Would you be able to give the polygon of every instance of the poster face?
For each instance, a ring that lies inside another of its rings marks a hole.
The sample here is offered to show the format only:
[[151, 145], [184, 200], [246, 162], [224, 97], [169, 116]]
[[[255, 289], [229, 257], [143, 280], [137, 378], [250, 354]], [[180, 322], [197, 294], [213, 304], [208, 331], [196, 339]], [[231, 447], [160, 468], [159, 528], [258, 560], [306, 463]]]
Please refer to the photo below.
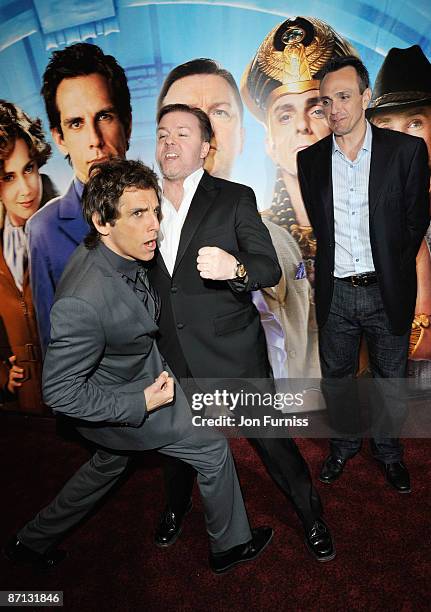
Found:
[[[320, 374], [313, 292], [315, 241], [299, 190], [296, 167], [296, 153], [330, 134], [318, 97], [318, 81], [313, 78], [317, 68], [333, 54], [357, 53], [368, 67], [372, 85], [390, 48], [406, 49], [419, 44], [426, 58], [431, 56], [430, 18], [431, 10], [427, 2], [393, 2], [383, 8], [379, 1], [349, 3], [348, 11], [340, 0], [330, 4], [310, 2], [266, 2], [148, 2], [137, 0], [89, 0], [85, 2], [38, 0], [27, 6], [1, 4], [2, 24], [0, 28], [0, 97], [20, 105], [31, 117], [40, 117], [53, 147], [53, 155], [44, 168], [61, 194], [65, 192], [72, 177], [72, 170], [49, 135], [49, 125], [40, 91], [42, 77], [52, 52], [77, 42], [91, 42], [115, 58], [126, 72], [131, 96], [133, 119], [128, 158], [138, 158], [155, 167], [155, 120], [159, 93], [169, 72], [177, 66], [197, 58], [210, 58], [231, 74], [240, 92], [221, 75], [192, 74], [173, 82], [160, 104], [180, 102], [202, 107], [209, 115], [217, 135], [205, 168], [214, 175], [249, 185], [255, 190], [258, 207], [267, 223], [283, 269], [283, 284], [257, 295], [255, 302], [262, 315], [275, 377], [316, 377]], [[416, 310], [417, 315], [431, 315], [431, 267], [428, 247], [425, 242], [422, 250], [421, 303]], [[409, 120], [384, 126], [426, 137], [431, 148], [430, 108], [427, 100], [421, 109], [422, 131]], [[422, 361], [410, 362], [410, 374], [431, 386], [431, 345], [428, 350], [424, 339]], [[431, 83], [424, 78], [424, 91], [430, 93]], [[426, 334], [418, 318], [417, 333]], [[289, 27], [280, 27], [290, 19]]]

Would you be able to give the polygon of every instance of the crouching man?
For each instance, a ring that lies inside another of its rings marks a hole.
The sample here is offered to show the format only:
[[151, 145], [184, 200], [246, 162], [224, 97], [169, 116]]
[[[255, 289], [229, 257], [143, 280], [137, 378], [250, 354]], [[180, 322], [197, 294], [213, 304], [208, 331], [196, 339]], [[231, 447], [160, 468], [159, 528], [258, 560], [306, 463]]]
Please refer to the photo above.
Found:
[[155, 341], [160, 304], [158, 296], [148, 281], [145, 264], [154, 257], [159, 226], [160, 195], [156, 175], [139, 161], [113, 160], [94, 167], [83, 194], [83, 211], [91, 230], [85, 241], [73, 254], [60, 281], [51, 313], [51, 339], [46, 356], [43, 375], [44, 399], [55, 411], [73, 418], [80, 433], [96, 445], [96, 453], [65, 485], [57, 497], [20, 531], [8, 544], [5, 551], [10, 560], [46, 567], [56, 565], [65, 555], [55, 547], [57, 542], [72, 526], [76, 525], [115, 484], [127, 466], [128, 452], [155, 449], [192, 465], [197, 472], [210, 542], [210, 567], [217, 573], [225, 571], [235, 564], [255, 558], [271, 540], [273, 531], [268, 527], [250, 529], [235, 469], [227, 441], [217, 433], [203, 433], [192, 426], [190, 410], [183, 392], [175, 380]]

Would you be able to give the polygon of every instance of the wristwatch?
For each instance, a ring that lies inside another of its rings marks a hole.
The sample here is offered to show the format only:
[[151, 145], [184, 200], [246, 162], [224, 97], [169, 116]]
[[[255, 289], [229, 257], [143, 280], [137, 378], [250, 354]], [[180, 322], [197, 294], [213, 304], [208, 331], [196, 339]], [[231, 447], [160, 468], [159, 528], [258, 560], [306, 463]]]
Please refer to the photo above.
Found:
[[237, 279], [244, 280], [247, 275], [247, 271], [244, 265], [241, 263], [237, 261], [236, 263], [237, 263], [235, 271], [235, 278]]

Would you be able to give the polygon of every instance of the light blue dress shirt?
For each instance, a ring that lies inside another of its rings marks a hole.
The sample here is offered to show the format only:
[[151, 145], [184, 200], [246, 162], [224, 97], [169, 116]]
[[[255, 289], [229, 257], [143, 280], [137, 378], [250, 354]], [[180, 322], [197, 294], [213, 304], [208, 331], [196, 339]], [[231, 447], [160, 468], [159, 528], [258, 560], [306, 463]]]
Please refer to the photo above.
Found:
[[338, 278], [375, 271], [372, 255], [369, 228], [369, 208], [368, 193], [372, 140], [372, 130], [368, 121], [363, 144], [354, 162], [347, 158], [336, 142], [335, 136], [333, 136], [332, 165], [333, 198], [334, 208], [335, 250], [335, 259], [334, 276]]

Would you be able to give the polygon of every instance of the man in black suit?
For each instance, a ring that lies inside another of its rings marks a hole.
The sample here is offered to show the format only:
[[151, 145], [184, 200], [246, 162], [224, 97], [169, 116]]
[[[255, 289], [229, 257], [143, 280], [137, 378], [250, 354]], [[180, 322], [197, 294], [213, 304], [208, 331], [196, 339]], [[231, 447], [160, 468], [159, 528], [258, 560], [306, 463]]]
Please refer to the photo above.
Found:
[[[209, 118], [202, 110], [181, 104], [170, 104], [161, 108], [158, 114], [157, 147], [157, 160], [163, 175], [162, 217], [159, 241], [159, 252], [150, 273], [151, 281], [160, 294], [164, 305], [161, 313], [159, 345], [177, 378], [208, 379], [267, 379], [266, 388], [273, 391], [264, 335], [257, 310], [252, 302], [251, 291], [276, 284], [280, 277], [280, 269], [269, 235], [258, 214], [254, 193], [251, 188], [208, 175], [203, 167], [213, 133]], [[305, 529], [307, 546], [319, 561], [327, 561], [335, 556], [331, 535], [321, 516], [322, 509], [319, 497], [312, 484], [308, 467], [294, 442], [285, 431], [286, 438], [258, 437], [255, 441], [268, 470], [283, 491], [292, 501]], [[167, 547], [174, 542], [180, 533], [183, 518], [191, 506], [191, 495], [194, 476], [193, 471], [171, 466], [166, 473], [168, 504], [156, 533], [156, 544]]]
[[119, 479], [127, 466], [128, 452], [152, 449], [192, 464], [198, 473], [210, 543], [210, 567], [217, 573], [224, 572], [235, 564], [254, 559], [272, 539], [272, 528], [266, 527], [250, 530], [234, 465], [226, 440], [216, 432], [202, 432], [192, 424], [191, 412], [183, 392], [174, 379], [155, 342], [160, 304], [158, 296], [149, 284], [145, 264], [153, 258], [159, 226], [160, 197], [156, 174], [141, 163], [117, 159], [95, 167], [83, 195], [83, 210], [91, 230], [85, 241], [73, 254], [60, 281], [51, 313], [51, 339], [45, 359], [43, 378], [44, 400], [57, 412], [73, 418], [80, 433], [97, 446], [95, 454], [66, 484], [56, 498], [30, 521], [6, 547], [6, 555], [13, 561], [34, 563], [45, 568], [55, 565], [64, 556], [53, 548], [61, 537], [82, 519]]
[[331, 439], [329, 456], [324, 462], [320, 476], [321, 482], [330, 483], [340, 476], [347, 460], [359, 451], [361, 442], [357, 428], [350, 436], [346, 433], [356, 423], [345, 423], [349, 408], [344, 392], [354, 393], [353, 379], [357, 366], [360, 337], [364, 334], [368, 345], [371, 370], [377, 387], [383, 390], [381, 421], [372, 444], [373, 454], [383, 465], [387, 481], [401, 493], [410, 492], [410, 477], [402, 458], [402, 447], [396, 434], [404, 408], [403, 400], [396, 395], [406, 371], [409, 336], [416, 298], [416, 279], [415, 258], [429, 223], [429, 176], [427, 150], [422, 139], [373, 127], [366, 121], [365, 112], [371, 97], [368, 73], [361, 61], [353, 57], [341, 57], [330, 61], [316, 77], [321, 79], [320, 93], [325, 115], [333, 134], [298, 154], [298, 171], [303, 198], [317, 238], [316, 279], [316, 303], [324, 394], [335, 428], [342, 424], [346, 437]]

